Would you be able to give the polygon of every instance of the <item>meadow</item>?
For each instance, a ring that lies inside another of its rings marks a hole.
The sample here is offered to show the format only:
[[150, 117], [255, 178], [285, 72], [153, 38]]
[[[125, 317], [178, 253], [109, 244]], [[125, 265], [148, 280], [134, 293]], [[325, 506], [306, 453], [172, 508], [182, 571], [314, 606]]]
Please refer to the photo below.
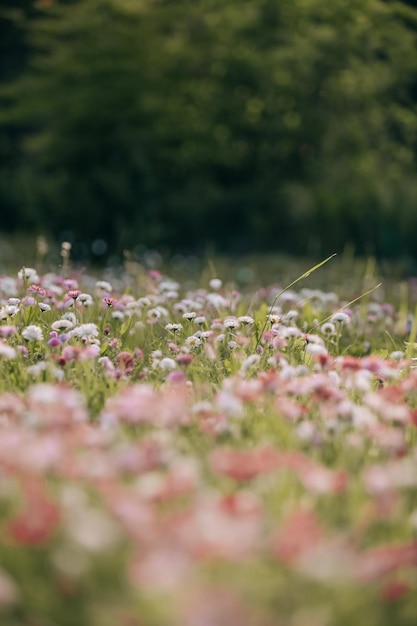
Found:
[[294, 273], [291, 266], [281, 273], [270, 268], [259, 285], [257, 269], [247, 268], [236, 282], [212, 263], [196, 278], [185, 262], [174, 276], [127, 258], [124, 268], [99, 274], [71, 267], [69, 250], [62, 249], [61, 266], [52, 272], [42, 264], [5, 270], [0, 279], [0, 623], [5, 626], [388, 626], [414, 626], [417, 622], [417, 354], [416, 281], [380, 283], [370, 262], [358, 278], [354, 262], [345, 264], [343, 279], [330, 281], [332, 258]]

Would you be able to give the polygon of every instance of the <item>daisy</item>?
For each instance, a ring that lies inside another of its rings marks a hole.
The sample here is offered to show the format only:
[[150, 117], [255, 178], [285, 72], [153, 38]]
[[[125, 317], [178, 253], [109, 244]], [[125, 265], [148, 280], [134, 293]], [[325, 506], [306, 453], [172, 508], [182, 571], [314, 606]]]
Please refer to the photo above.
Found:
[[190, 336], [191, 337], [186, 338], [185, 343], [187, 347], [192, 349], [195, 348], [199, 347], [201, 344], [201, 339], [198, 337], [194, 335]]

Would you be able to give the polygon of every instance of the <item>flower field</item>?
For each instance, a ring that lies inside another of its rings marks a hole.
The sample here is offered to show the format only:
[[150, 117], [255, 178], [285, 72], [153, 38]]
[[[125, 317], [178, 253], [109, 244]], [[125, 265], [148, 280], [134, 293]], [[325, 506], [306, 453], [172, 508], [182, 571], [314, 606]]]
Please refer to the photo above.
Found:
[[155, 270], [128, 270], [105, 280], [74, 272], [40, 273], [34, 268], [22, 268], [18, 273], [0, 276], [0, 620], [1, 626], [415, 626], [417, 622], [417, 365], [416, 322], [412, 303], [392, 304], [377, 288], [346, 302], [334, 291], [311, 288], [307, 273], [288, 286], [275, 284], [255, 291], [241, 291], [214, 275], [199, 287], [179, 283]]

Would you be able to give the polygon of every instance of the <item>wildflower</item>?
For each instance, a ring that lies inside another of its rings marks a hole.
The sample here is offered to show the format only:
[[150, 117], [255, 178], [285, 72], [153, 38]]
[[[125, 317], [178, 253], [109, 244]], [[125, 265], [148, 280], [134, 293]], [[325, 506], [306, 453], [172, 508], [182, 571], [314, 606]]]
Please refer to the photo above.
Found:
[[184, 313], [182, 317], [185, 319], [190, 320], [194, 319], [196, 316], [197, 315], [195, 311], [188, 311]]
[[223, 323], [225, 328], [231, 330], [235, 329], [239, 327], [239, 320], [235, 317], [231, 316], [226, 318], [225, 319]]
[[7, 337], [16, 334], [17, 330], [18, 329], [14, 326], [8, 325], [1, 325], [0, 328], [0, 337]]
[[69, 290], [66, 295], [68, 299], [76, 300], [80, 294], [80, 290], [76, 289], [72, 289], [74, 290]]
[[97, 281], [95, 285], [97, 290], [100, 292], [104, 292], [111, 293], [113, 290], [112, 286], [109, 282], [102, 280], [101, 281]]
[[194, 358], [191, 354], [187, 353], [182, 353], [177, 356], [177, 362], [182, 365], [188, 365], [192, 362]]
[[235, 341], [231, 340], [229, 341], [228, 341], [227, 345], [230, 350], [233, 350], [237, 348], [237, 343]]
[[42, 341], [43, 339], [43, 335], [42, 330], [39, 326], [35, 325], [29, 325], [22, 331], [22, 335], [25, 340], [30, 341]]
[[217, 293], [211, 293], [207, 295], [206, 300], [208, 304], [212, 307], [217, 308], [215, 309], [226, 308], [228, 305], [228, 301], [221, 295]]
[[3, 307], [2, 307], [0, 311], [0, 319], [6, 319], [9, 317], [13, 317], [17, 314], [19, 310], [18, 306], [11, 305], [7, 305]]
[[16, 358], [16, 351], [12, 347], [7, 345], [7, 344], [0, 340], [0, 357], [3, 357], [8, 359], [12, 359]]
[[179, 331], [183, 328], [182, 324], [178, 323], [169, 323], [165, 325], [165, 329], [169, 331], [175, 332]]
[[161, 311], [158, 309], [160, 308], [153, 308], [149, 310], [148, 309], [147, 316], [149, 320], [152, 320], [157, 321], [161, 316]]
[[56, 529], [60, 521], [60, 510], [47, 496], [41, 483], [37, 483], [33, 481], [24, 483], [25, 501], [24, 510], [21, 512], [8, 523], [8, 530], [12, 537], [18, 544], [32, 546], [43, 544], [49, 540]]
[[241, 324], [245, 326], [254, 324], [254, 319], [250, 316], [249, 315], [245, 315], [244, 316], [240, 316], [239, 315], [238, 320], [240, 323]]
[[328, 353], [327, 349], [323, 346], [317, 343], [308, 343], [306, 346], [306, 352], [309, 352], [310, 354], [317, 355], [327, 355]]
[[76, 316], [74, 312], [66, 312], [66, 313], [62, 315], [62, 319], [68, 320], [75, 326], [77, 322]]
[[194, 319], [194, 323], [200, 325], [202, 325], [206, 323], [206, 317], [201, 315], [202, 316], [196, 316]]
[[180, 286], [177, 282], [170, 280], [164, 280], [159, 283], [159, 290], [162, 292], [176, 292], [179, 290]]
[[76, 302], [81, 305], [87, 307], [91, 306], [93, 303], [93, 299], [91, 295], [87, 293], [80, 293], [77, 298]]
[[335, 323], [336, 322], [340, 323], [341, 324], [347, 324], [351, 321], [349, 315], [341, 311], [339, 311], [331, 317], [331, 322]]
[[62, 318], [52, 323], [51, 328], [55, 331], [64, 331], [72, 329], [75, 325], [68, 319], [67, 319]]
[[393, 351], [390, 355], [390, 357], [392, 360], [399, 361], [404, 358], [404, 352], [400, 350], [396, 350], [398, 351]]
[[21, 280], [26, 280], [26, 281], [34, 284], [40, 282], [39, 276], [34, 268], [27, 267], [23, 267], [18, 273], [18, 278]]
[[48, 346], [53, 347], [57, 347], [61, 345], [61, 341], [59, 337], [58, 338], [58, 334], [56, 331], [52, 331], [50, 334], [50, 338], [47, 343], [48, 343]]
[[103, 299], [103, 303], [109, 308], [113, 306], [117, 303], [117, 300], [115, 298], [111, 297], [104, 297]]
[[250, 369], [254, 366], [260, 363], [260, 355], [256, 354], [252, 354], [247, 357], [242, 363], [241, 368], [241, 373], [245, 374]]
[[279, 323], [281, 318], [280, 315], [273, 313], [268, 315], [268, 320], [269, 320], [271, 324], [277, 324]]
[[187, 347], [193, 349], [199, 347], [201, 344], [201, 339], [196, 336], [197, 335], [193, 335], [187, 338], [186, 337], [185, 343]]
[[327, 322], [323, 324], [322, 325], [320, 329], [320, 330], [323, 335], [332, 336], [336, 334], [336, 329], [335, 325], [331, 322]]
[[158, 366], [160, 369], [165, 370], [171, 370], [175, 369], [176, 365], [176, 361], [173, 359], [168, 357], [164, 357], [159, 361]]
[[96, 324], [92, 323], [86, 323], [76, 327], [71, 330], [69, 334], [72, 337], [87, 339], [87, 340], [97, 338], [99, 334], [99, 330]]
[[210, 288], [216, 291], [220, 289], [222, 286], [222, 282], [221, 280], [217, 278], [214, 278], [210, 280], [209, 284]]
[[43, 297], [46, 295], [46, 290], [40, 286], [36, 284], [31, 284], [28, 288], [27, 290], [29, 294], [30, 293], [35, 294], [40, 296]]
[[2, 276], [4, 277], [0, 277], [0, 291], [4, 293], [5, 295], [13, 297], [17, 295], [17, 284], [15, 279], [11, 277], [6, 277]]
[[46, 303], [42, 302], [41, 301], [38, 305], [39, 309], [43, 312], [47, 312], [51, 310], [51, 306]]

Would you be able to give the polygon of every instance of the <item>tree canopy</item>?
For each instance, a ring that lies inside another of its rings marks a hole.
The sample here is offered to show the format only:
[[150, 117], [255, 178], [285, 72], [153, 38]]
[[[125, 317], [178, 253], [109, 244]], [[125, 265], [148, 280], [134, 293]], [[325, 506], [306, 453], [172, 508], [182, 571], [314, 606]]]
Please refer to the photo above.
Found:
[[222, 250], [285, 249], [294, 252], [323, 252], [354, 241], [359, 251], [388, 255], [413, 252], [417, 226], [414, 216], [416, 197], [417, 101], [416, 2], [384, 2], [380, 0], [191, 0], [83, 0], [38, 8], [42, 15], [26, 22], [25, 36], [31, 51], [21, 72], [3, 84], [1, 128], [17, 128], [12, 168], [3, 166], [14, 181], [0, 187], [0, 203], [12, 194], [16, 226], [58, 233], [65, 229], [84, 241], [99, 236], [120, 247], [139, 243], [196, 249], [211, 242]]

